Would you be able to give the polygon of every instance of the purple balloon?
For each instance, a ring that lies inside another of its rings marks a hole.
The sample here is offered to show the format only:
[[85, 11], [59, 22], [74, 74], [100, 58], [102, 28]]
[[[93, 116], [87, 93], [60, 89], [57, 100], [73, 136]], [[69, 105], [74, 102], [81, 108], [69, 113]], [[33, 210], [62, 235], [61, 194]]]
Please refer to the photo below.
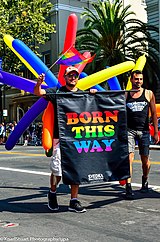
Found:
[[[5, 72], [0, 70], [0, 82], [4, 83], [4, 84], [12, 86], [18, 89], [23, 90], [27, 92], [34, 93], [34, 87], [36, 84], [36, 82], [32, 80], [27, 79], [22, 77], [17, 76], [13, 74]], [[46, 85], [41, 85], [43, 89], [45, 89], [49, 87]]]
[[18, 123], [15, 127], [13, 131], [8, 138], [6, 144], [5, 143], [5, 147], [7, 150], [11, 150], [16, 144], [19, 139], [23, 133], [29, 126], [37, 117], [41, 112], [43, 112], [46, 107], [47, 107], [48, 101], [43, 98], [40, 98], [25, 114], [21, 120]]

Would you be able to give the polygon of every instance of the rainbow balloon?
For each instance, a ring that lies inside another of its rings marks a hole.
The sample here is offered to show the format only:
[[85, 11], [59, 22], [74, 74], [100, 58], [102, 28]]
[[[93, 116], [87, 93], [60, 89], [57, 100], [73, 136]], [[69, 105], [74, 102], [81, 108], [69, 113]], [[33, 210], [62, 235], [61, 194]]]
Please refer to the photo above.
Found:
[[[21, 41], [13, 38], [9, 35], [5, 35], [4, 40], [7, 45], [19, 58], [26, 66], [37, 78], [39, 74], [46, 72], [46, 77], [45, 81], [48, 85], [41, 88], [44, 88], [57, 86], [61, 86], [60, 85], [56, 77], [52, 73], [38, 57]], [[48, 103], [45, 99], [41, 98], [32, 106], [19, 122], [9, 137], [6, 143], [6, 149], [12, 149], [22, 134], [27, 128], [42, 111], [46, 108]], [[79, 81], [77, 86], [82, 90], [87, 89], [104, 81], [108, 79], [123, 73], [133, 68], [135, 64], [131, 62], [125, 62], [101, 71], [86, 77], [80, 80]], [[7, 74], [10, 80], [7, 85], [12, 85], [18, 88], [26, 91], [33, 92], [34, 85], [34, 81], [19, 78], [13, 75], [12, 76], [8, 73], [1, 72], [2, 78], [4, 82], [7, 81]], [[73, 13], [69, 18], [67, 29], [65, 42], [64, 47], [64, 51], [68, 49], [71, 45], [75, 43], [77, 23], [77, 17]], [[50, 141], [53, 137], [53, 131], [54, 130], [50, 129], [51, 125], [50, 121], [49, 123], [45, 123], [45, 128], [50, 137]], [[86, 64], [78, 65], [78, 70], [82, 71]], [[50, 143], [46, 144], [45, 149], [50, 150], [52, 144]], [[60, 73], [59, 77], [64, 74], [64, 68], [60, 68]], [[48, 116], [47, 110], [43, 119]], [[50, 113], [50, 115], [54, 115], [53, 110]], [[43, 136], [43, 141], [47, 139], [47, 134], [45, 139]], [[48, 119], [53, 121], [51, 117]], [[90, 53], [86, 53], [87, 56]], [[25, 82], [25, 87], [23, 86]]]

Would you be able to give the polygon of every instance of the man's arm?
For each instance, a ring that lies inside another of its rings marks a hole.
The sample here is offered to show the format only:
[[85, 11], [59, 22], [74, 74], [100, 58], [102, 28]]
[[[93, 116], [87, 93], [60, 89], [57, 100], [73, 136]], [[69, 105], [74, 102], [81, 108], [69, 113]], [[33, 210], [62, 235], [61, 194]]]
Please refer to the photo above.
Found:
[[155, 98], [154, 94], [152, 92], [152, 96], [150, 102], [150, 108], [152, 120], [154, 129], [154, 137], [155, 143], [156, 145], [159, 141], [158, 132], [158, 126], [157, 115], [156, 111]]
[[45, 88], [44, 90], [43, 88], [42, 90], [41, 85], [45, 78], [45, 76], [46, 75], [43, 74], [39, 75], [39, 76], [37, 80], [37, 82], [34, 88], [34, 94], [38, 96], [42, 96], [46, 94]]

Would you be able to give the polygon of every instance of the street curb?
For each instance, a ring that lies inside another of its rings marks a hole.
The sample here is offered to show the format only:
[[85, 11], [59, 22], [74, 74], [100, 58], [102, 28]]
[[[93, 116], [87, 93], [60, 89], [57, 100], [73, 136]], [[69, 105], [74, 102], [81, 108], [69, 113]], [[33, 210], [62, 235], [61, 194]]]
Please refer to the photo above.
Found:
[[[151, 150], [160, 150], [160, 145], [150, 145], [149, 148]], [[137, 151], [138, 147], [138, 146], [136, 145], [135, 147]]]

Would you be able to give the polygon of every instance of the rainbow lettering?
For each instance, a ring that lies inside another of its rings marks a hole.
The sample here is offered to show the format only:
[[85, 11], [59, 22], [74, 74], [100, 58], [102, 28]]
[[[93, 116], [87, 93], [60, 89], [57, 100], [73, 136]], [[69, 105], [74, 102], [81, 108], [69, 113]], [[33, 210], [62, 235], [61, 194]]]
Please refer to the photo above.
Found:
[[[101, 152], [105, 151], [107, 152], [112, 151], [112, 147], [111, 146], [115, 140], [113, 137], [115, 134], [115, 126], [118, 121], [118, 115], [119, 111], [117, 110], [113, 110], [115, 111], [107, 111], [99, 112], [101, 111], [87, 112], [83, 112], [79, 114], [75, 112], [67, 113], [66, 114], [67, 119], [66, 124], [71, 127], [71, 131], [75, 140], [76, 139], [78, 140], [73, 142], [73, 143], [78, 153], [82, 153], [83, 151], [86, 153]], [[82, 139], [80, 140], [77, 139]]]

